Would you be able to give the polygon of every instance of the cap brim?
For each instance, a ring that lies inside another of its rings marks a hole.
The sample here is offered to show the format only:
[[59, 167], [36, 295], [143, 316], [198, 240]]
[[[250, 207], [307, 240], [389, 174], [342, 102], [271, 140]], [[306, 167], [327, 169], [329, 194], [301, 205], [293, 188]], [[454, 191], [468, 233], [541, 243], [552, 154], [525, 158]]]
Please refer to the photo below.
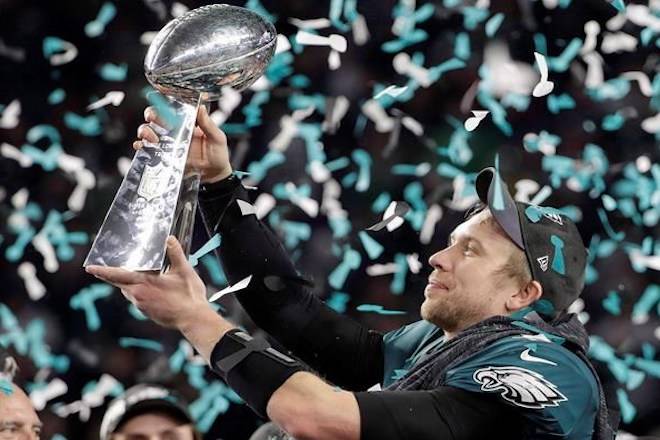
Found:
[[484, 169], [478, 174], [475, 184], [477, 194], [480, 200], [488, 206], [493, 216], [501, 227], [516, 245], [524, 250], [525, 248], [520, 224], [518, 211], [514, 199], [510, 194], [504, 182], [502, 181], [494, 167], [489, 167]]

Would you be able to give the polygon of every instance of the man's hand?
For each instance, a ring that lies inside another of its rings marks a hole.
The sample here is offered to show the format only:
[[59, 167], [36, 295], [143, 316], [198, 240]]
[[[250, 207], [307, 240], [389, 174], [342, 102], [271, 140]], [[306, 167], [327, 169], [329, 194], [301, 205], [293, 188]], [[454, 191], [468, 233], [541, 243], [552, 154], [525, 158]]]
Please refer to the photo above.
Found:
[[148, 317], [163, 326], [180, 330], [194, 320], [199, 314], [207, 309], [212, 310], [206, 298], [206, 287], [186, 258], [179, 242], [173, 237], [169, 237], [167, 243], [167, 255], [171, 263], [169, 270], [163, 274], [155, 272], [133, 272], [119, 268], [98, 266], [87, 266], [86, 271], [98, 278], [120, 288], [123, 295]]
[[[207, 112], [206, 108], [202, 105], [199, 109], [197, 116], [196, 126], [193, 132], [186, 168], [200, 170], [202, 183], [211, 183], [224, 179], [232, 173], [230, 162], [226, 135], [214, 124]], [[142, 149], [144, 141], [155, 144], [159, 142], [159, 137], [150, 124], [154, 124], [163, 127], [164, 123], [159, 118], [154, 107], [147, 107], [144, 112], [145, 123], [140, 125], [137, 130], [138, 139], [133, 144], [133, 148], [137, 150]]]

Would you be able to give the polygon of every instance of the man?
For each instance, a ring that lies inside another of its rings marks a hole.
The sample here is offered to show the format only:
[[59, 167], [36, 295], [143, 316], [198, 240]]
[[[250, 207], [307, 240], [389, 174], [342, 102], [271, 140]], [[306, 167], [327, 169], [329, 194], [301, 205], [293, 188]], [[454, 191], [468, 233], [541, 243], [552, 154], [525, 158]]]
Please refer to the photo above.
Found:
[[0, 439], [5, 440], [39, 440], [42, 428], [42, 424], [29, 398], [22, 389], [13, 383], [14, 374], [16, 370], [16, 365], [15, 360], [0, 349]]
[[202, 440], [201, 433], [196, 430], [184, 402], [168, 389], [158, 386], [146, 384], [140, 384], [132, 387], [116, 398], [110, 403], [101, 423], [100, 434], [100, 440]]
[[[164, 275], [130, 272], [115, 268], [88, 267], [88, 272], [121, 288], [124, 295], [154, 321], [181, 331], [220, 376], [261, 416], [267, 416], [296, 439], [427, 439], [530, 438], [610, 439], [614, 437], [599, 382], [586, 357], [587, 335], [575, 316], [563, 313], [583, 288], [586, 252], [574, 223], [555, 210], [515, 203], [493, 168], [484, 170], [476, 180], [477, 192], [485, 206], [454, 230], [447, 247], [429, 257], [432, 268], [421, 309], [423, 320], [382, 336], [331, 310], [313, 295], [273, 233], [252, 215], [243, 215], [241, 208], [249, 200], [246, 190], [232, 174], [225, 136], [201, 108], [191, 147], [190, 165], [202, 171], [203, 182], [198, 199], [208, 230], [222, 234], [221, 260], [231, 284], [252, 275], [249, 286], [236, 296], [255, 322], [326, 379], [312, 373], [300, 362], [269, 347], [266, 341], [252, 338], [213, 312], [207, 303], [204, 285], [185, 258], [179, 244], [171, 237], [167, 251], [173, 267]], [[158, 138], [148, 124], [141, 125], [134, 148], [141, 148], [142, 141], [157, 142]], [[144, 111], [148, 123], [159, 122], [153, 109]], [[385, 391], [364, 392], [379, 382]]]

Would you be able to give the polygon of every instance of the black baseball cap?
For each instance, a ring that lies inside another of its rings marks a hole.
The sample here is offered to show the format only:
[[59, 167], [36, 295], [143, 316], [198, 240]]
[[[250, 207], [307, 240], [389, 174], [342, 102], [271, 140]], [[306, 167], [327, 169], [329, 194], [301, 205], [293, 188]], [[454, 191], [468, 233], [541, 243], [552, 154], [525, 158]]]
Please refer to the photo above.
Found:
[[193, 419], [188, 412], [186, 403], [175, 393], [168, 389], [158, 385], [148, 384], [139, 384], [130, 388], [110, 402], [102, 420], [100, 430], [100, 440], [109, 440], [114, 432], [119, 429], [122, 425], [133, 417], [147, 413], [159, 411], [164, 413], [183, 423], [194, 423]]
[[539, 206], [515, 201], [494, 167], [484, 168], [477, 176], [475, 186], [479, 199], [487, 205], [496, 221], [516, 245], [525, 252], [533, 279], [539, 282], [543, 288], [542, 298], [534, 305], [535, 310], [544, 315], [552, 317], [565, 310], [580, 296], [584, 286], [587, 252], [577, 227], [572, 220], [556, 208]]

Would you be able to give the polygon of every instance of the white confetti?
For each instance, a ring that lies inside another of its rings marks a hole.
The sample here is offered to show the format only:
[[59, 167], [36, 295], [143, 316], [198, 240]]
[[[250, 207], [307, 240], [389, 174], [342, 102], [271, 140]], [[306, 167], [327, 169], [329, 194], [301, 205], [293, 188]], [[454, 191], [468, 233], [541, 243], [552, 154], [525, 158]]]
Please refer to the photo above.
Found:
[[554, 87], [554, 83], [552, 81], [548, 81], [548, 69], [545, 57], [541, 54], [537, 52], [534, 52], [535, 59], [538, 65], [541, 76], [540, 80], [533, 89], [532, 94], [535, 97], [541, 97], [545, 96], [549, 94], [553, 91]]
[[627, 4], [625, 10], [626, 18], [630, 21], [638, 26], [650, 28], [652, 30], [656, 33], [660, 33], [660, 18], [652, 13], [648, 6], [640, 4]]
[[140, 38], [139, 42], [143, 45], [150, 45], [151, 43], [158, 33], [158, 31], [149, 31], [141, 34]]
[[54, 248], [51, 243], [43, 232], [41, 232], [36, 235], [32, 238], [32, 243], [36, 250], [41, 254], [44, 259], [43, 266], [46, 271], [50, 273], [55, 273], [59, 268], [59, 261], [57, 260]]
[[[404, 222], [404, 218], [397, 216], [387, 223], [386, 227], [389, 232], [391, 232], [399, 228]], [[383, 220], [388, 218], [394, 215], [397, 205], [397, 201], [392, 201], [386, 209], [383, 215]]]
[[514, 197], [515, 200], [527, 203], [529, 203], [531, 196], [539, 190], [540, 186], [536, 181], [529, 179], [522, 179], [517, 181], [514, 186], [516, 191]]
[[640, 71], [631, 71], [629, 72], [624, 72], [621, 76], [637, 82], [639, 86], [640, 92], [645, 96], [650, 98], [653, 94], [653, 89], [650, 81], [647, 75]]
[[601, 30], [600, 26], [597, 21], [591, 20], [586, 22], [584, 26], [584, 31], [586, 36], [582, 47], [580, 51], [582, 55], [595, 51], [597, 44], [597, 37]]
[[45, 295], [46, 291], [45, 287], [37, 277], [36, 274], [36, 268], [31, 262], [23, 262], [18, 266], [17, 271], [18, 275], [22, 278], [29, 296], [33, 301], [37, 301]]
[[[209, 115], [215, 125], [219, 126], [225, 123], [225, 121], [229, 118], [240, 103], [242, 99], [240, 93], [231, 87], [225, 85], [221, 90], [221, 97], [218, 101], [219, 108]], [[265, 78], [263, 75], [260, 79]]]
[[425, 245], [430, 243], [434, 234], [436, 224], [442, 219], [443, 213], [442, 207], [434, 203], [428, 210], [426, 214], [425, 219], [420, 232], [420, 243], [425, 244]]
[[241, 290], [246, 288], [249, 284], [253, 275], [249, 275], [249, 276], [238, 282], [232, 286], [230, 286], [215, 293], [209, 298], [209, 302], [214, 302], [223, 296], [227, 294]]
[[67, 393], [68, 389], [66, 382], [59, 378], [54, 378], [43, 388], [37, 389], [29, 393], [29, 396], [36, 410], [39, 411], [43, 410], [48, 402], [53, 399]]
[[288, 19], [288, 22], [294, 26], [301, 29], [308, 29], [317, 30], [327, 28], [331, 26], [331, 22], [328, 18], [323, 18], [303, 20], [293, 17]]
[[408, 86], [406, 86], [398, 87], [394, 85], [390, 85], [381, 91], [372, 98], [374, 99], [378, 99], [386, 95], [393, 97], [397, 97], [403, 93], [408, 89]]
[[111, 91], [107, 92], [105, 96], [99, 100], [87, 106], [87, 111], [95, 110], [101, 108], [110, 104], [116, 107], [121, 104], [125, 97], [125, 93], [121, 91]]
[[176, 18], [181, 16], [190, 10], [189, 9], [186, 5], [178, 2], [174, 2], [171, 7], [170, 11], [173, 18]]
[[373, 123], [374, 121], [376, 131], [383, 133], [391, 131], [395, 127], [395, 122], [394, 118], [390, 117], [379, 103], [373, 99], [368, 99], [362, 106], [362, 111]]
[[424, 127], [420, 122], [413, 118], [409, 116], [404, 116], [401, 120], [401, 124], [417, 136], [422, 136], [424, 133]]
[[51, 65], [56, 66], [66, 64], [72, 61], [76, 58], [78, 54], [78, 50], [75, 45], [67, 41], [60, 40], [62, 47], [63, 52], [54, 54], [49, 57], [49, 61]]
[[25, 168], [29, 167], [33, 164], [33, 160], [31, 156], [25, 154], [14, 146], [10, 144], [3, 142], [0, 148], [0, 154], [7, 158], [16, 160], [21, 167]]
[[329, 55], [328, 58], [328, 65], [331, 71], [332, 70], [337, 70], [340, 66], [341, 68], [341, 59], [339, 54], [340, 53], [334, 50], [331, 50]]
[[397, 263], [393, 263], [381, 264], [375, 264], [367, 267], [366, 270], [367, 275], [372, 276], [378, 276], [392, 274], [398, 272], [398, 267]]
[[328, 98], [327, 102], [331, 103], [329, 110], [326, 110], [326, 116], [322, 124], [322, 129], [324, 132], [335, 133], [339, 129], [341, 121], [349, 110], [350, 106], [350, 102], [348, 98], [344, 96], [338, 96], [335, 98]]
[[277, 54], [288, 51], [291, 49], [291, 45], [288, 39], [285, 35], [281, 34], [278, 34], [277, 37], [276, 45], [275, 54]]
[[21, 105], [19, 99], [14, 99], [7, 106], [4, 110], [0, 119], [0, 128], [7, 129], [12, 129], [18, 126], [19, 122], [19, 118], [21, 111]]
[[419, 273], [420, 269], [422, 268], [422, 264], [419, 260], [419, 255], [416, 253], [411, 253], [413, 254], [406, 255], [406, 259], [409, 269], [411, 273], [415, 274]]
[[353, 39], [356, 45], [361, 46], [365, 44], [369, 41], [370, 37], [369, 29], [368, 29], [366, 21], [363, 15], [358, 14], [355, 18], [352, 23], [352, 29]]
[[464, 124], [465, 129], [469, 132], [473, 131], [477, 128], [479, 124], [489, 113], [489, 111], [473, 110], [472, 112], [473, 116], [467, 119]]
[[413, 63], [409, 55], [404, 52], [399, 52], [393, 59], [393, 68], [398, 74], [409, 76], [425, 88], [429, 87], [432, 83], [428, 69]]
[[585, 86], [588, 88], [594, 88], [600, 86], [604, 82], [603, 61], [602, 57], [599, 53], [595, 52], [591, 52], [584, 55], [583, 59], [587, 65], [587, 71], [585, 79]]
[[254, 203], [257, 218], [260, 219], [264, 218], [276, 205], [276, 199], [271, 195], [267, 193], [261, 193], [256, 199]]
[[130, 168], [131, 164], [131, 159], [126, 157], [120, 157], [117, 161], [117, 167], [118, 171], [121, 176], [126, 176]]
[[236, 202], [238, 205], [242, 215], [245, 216], [247, 215], [256, 214], [256, 210], [254, 206], [251, 204], [247, 202], [240, 199], [236, 199]]
[[601, 43], [601, 50], [604, 54], [608, 54], [623, 51], [631, 52], [636, 50], [638, 41], [636, 38], [623, 32], [619, 32], [617, 33], [605, 33], [605, 34]]
[[347, 42], [346, 38], [338, 34], [332, 34], [327, 37], [299, 30], [295, 36], [296, 42], [302, 45], [315, 46], [329, 46], [332, 50], [343, 53], [347, 50]]

